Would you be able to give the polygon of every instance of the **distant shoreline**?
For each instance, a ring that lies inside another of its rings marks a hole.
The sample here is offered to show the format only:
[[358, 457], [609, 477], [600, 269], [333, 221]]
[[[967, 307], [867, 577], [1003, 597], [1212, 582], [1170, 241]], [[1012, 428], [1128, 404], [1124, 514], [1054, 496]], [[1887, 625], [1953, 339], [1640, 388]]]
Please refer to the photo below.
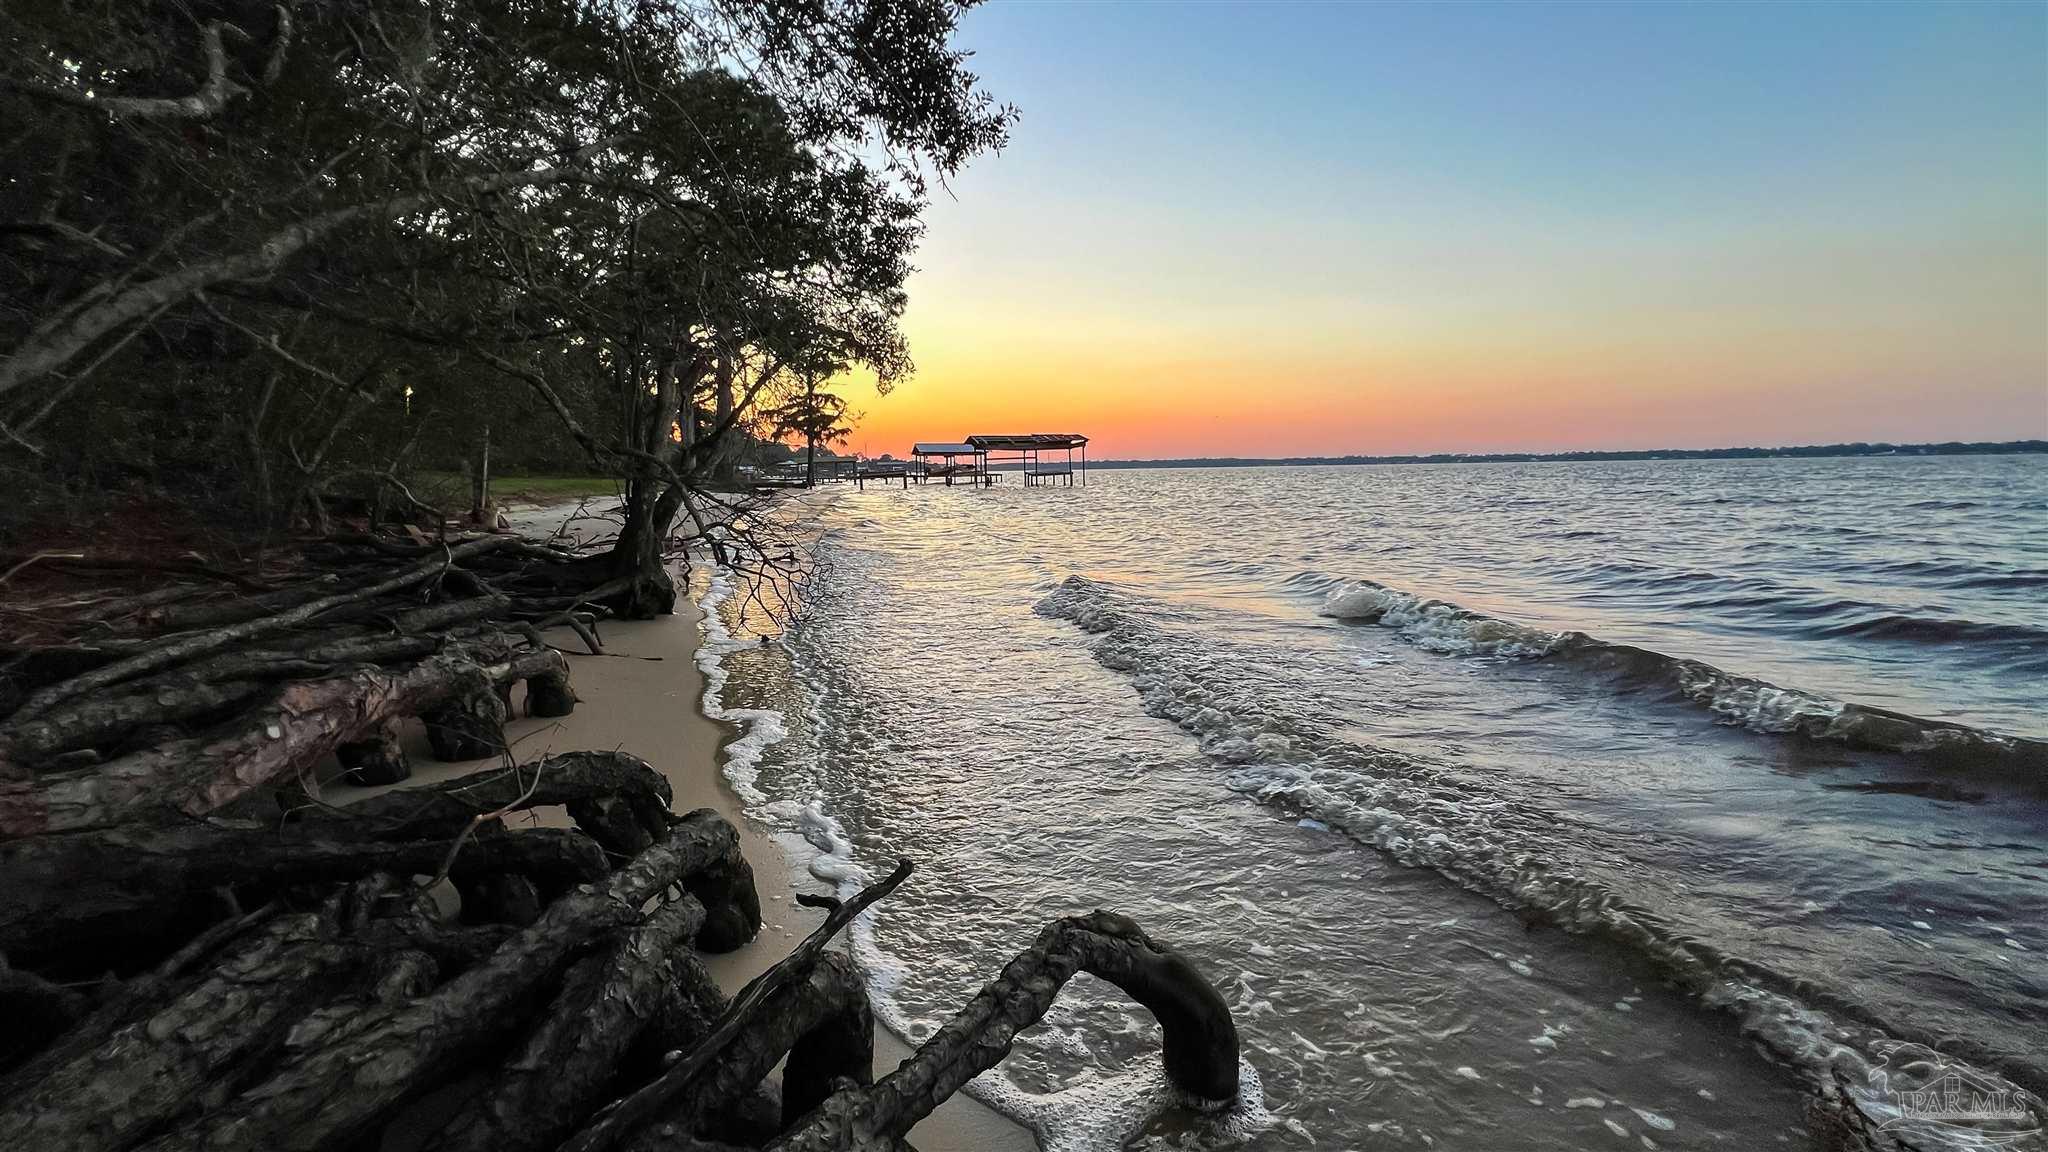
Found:
[[1445, 453], [1425, 455], [1366, 455], [1263, 458], [1222, 457], [1088, 460], [1090, 469], [1123, 469], [1185, 467], [1270, 467], [1387, 464], [1435, 464], [1748, 459], [2039, 454], [2048, 452], [2048, 440], [2031, 439], [2000, 442], [1950, 442], [1917, 444], [1853, 443], [1783, 447], [1737, 447], [1713, 449], [1665, 449], [1539, 453]]

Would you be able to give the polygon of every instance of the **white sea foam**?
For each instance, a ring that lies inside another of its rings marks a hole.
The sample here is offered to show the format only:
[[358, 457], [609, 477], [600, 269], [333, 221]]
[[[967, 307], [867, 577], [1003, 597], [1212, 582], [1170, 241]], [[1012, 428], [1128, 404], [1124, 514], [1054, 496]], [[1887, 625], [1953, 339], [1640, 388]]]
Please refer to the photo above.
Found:
[[[1191, 1147], [1231, 1148], [1270, 1128], [1285, 1127], [1307, 1137], [1300, 1123], [1276, 1117], [1266, 1107], [1258, 1072], [1248, 1059], [1241, 1060], [1239, 1100], [1228, 1105], [1191, 1100], [1168, 1083], [1157, 1055], [1127, 1072], [1098, 1077], [1052, 1092], [1034, 1094], [995, 1070], [968, 1083], [969, 1094], [1032, 1129], [1045, 1152], [1090, 1152], [1123, 1145], [1164, 1109], [1190, 1106], [1206, 1115]], [[843, 825], [827, 811], [827, 798], [773, 800], [760, 786], [761, 762], [767, 751], [790, 735], [786, 717], [774, 710], [728, 706], [724, 697], [729, 678], [725, 657], [754, 645], [733, 638], [718, 609], [733, 591], [728, 576], [715, 572], [700, 602], [704, 623], [697, 663], [705, 678], [705, 715], [741, 726], [742, 736], [728, 744], [724, 774], [753, 817], [780, 833], [795, 851], [794, 864], [846, 900], [872, 881]], [[900, 995], [909, 971], [906, 961], [881, 946], [875, 928], [876, 908], [857, 917], [846, 932], [849, 951], [865, 978], [877, 1021], [913, 1045], [932, 1034], [942, 1022], [907, 1010]], [[824, 678], [805, 674], [801, 646], [789, 646], [814, 732], [825, 726]], [[1052, 1045], [1087, 1049], [1077, 1032]]]
[[[1543, 869], [1524, 868], [1519, 862], [1541, 854], [1545, 844], [1529, 841], [1498, 814], [1510, 808], [1469, 783], [1467, 803], [1447, 803], [1431, 766], [1391, 753], [1379, 753], [1294, 732], [1232, 678], [1206, 676], [1203, 663], [1178, 660], [1171, 641], [1142, 619], [1121, 609], [1116, 592], [1084, 578], [1072, 577], [1038, 603], [1041, 614], [1075, 621], [1096, 636], [1092, 650], [1104, 666], [1127, 673], [1149, 712], [1182, 727], [1223, 770], [1227, 787], [1328, 826], [1411, 866], [1431, 868], [1463, 886], [1510, 906], [1537, 911], [1567, 930], [1597, 935], [1640, 952], [1702, 988], [1701, 1002], [1736, 1018], [1739, 1028], [1826, 1090], [1843, 1082], [1859, 1102], [1879, 1098], [1873, 1069], [1892, 1054], [1912, 1048], [1871, 1027], [1841, 1022], [1784, 993], [1723, 974], [1732, 970], [1767, 975], [1763, 964], [1730, 965], [1726, 957], [1685, 936], [1660, 931], [1611, 892], [1555, 862]], [[1361, 594], [1348, 602], [1354, 612], [1397, 601]], [[1929, 1058], [1930, 1076], [1960, 1065]], [[1970, 1074], [2001, 1085], [2000, 1078], [1970, 1068]], [[2032, 1096], [2010, 1085], [2021, 1100]], [[1894, 1073], [1891, 1088], [1904, 1086]]]
[[[1618, 664], [1649, 684], [1676, 691], [1723, 722], [1767, 734], [1799, 734], [1809, 738], [1906, 753], [1948, 753], [1989, 764], [2005, 763], [2036, 771], [2048, 766], [2048, 744], [1989, 731], [1882, 711], [1724, 671], [1703, 662], [1605, 641], [1577, 632], [1552, 632], [1489, 616], [1447, 601], [1426, 598], [1364, 580], [1344, 582], [1327, 593], [1318, 614], [1347, 621], [1377, 623], [1423, 650], [1449, 655], [1532, 659], [1560, 655], [1574, 656], [1611, 667]], [[1083, 608], [1074, 619], [1092, 632], [1105, 628], [1086, 619], [1092, 608]], [[1119, 654], [1104, 661], [1128, 659]]]
[[[752, 646], [731, 636], [718, 609], [733, 589], [728, 576], [714, 572], [702, 601], [704, 639], [696, 660], [705, 677], [704, 711], [711, 717], [741, 725], [744, 735], [726, 745], [725, 776], [754, 817], [779, 830], [796, 834], [810, 849], [797, 863], [812, 877], [830, 886], [838, 898], [847, 899], [871, 882], [871, 874], [855, 860], [855, 848], [840, 822], [826, 811], [824, 798], [772, 802], [759, 786], [760, 762], [768, 748], [788, 738], [786, 717], [773, 710], [726, 706], [723, 693], [730, 675], [723, 665], [726, 655]], [[894, 993], [900, 988], [905, 970], [903, 963], [876, 944], [872, 911], [859, 916], [847, 930], [850, 950], [867, 979], [877, 1015], [899, 1035], [912, 1035], [915, 1022], [899, 1006]], [[812, 678], [805, 684], [812, 692], [810, 705], [814, 727], [821, 719], [816, 691], [820, 682]]]
[[786, 739], [788, 732], [783, 715], [771, 709], [728, 707], [723, 698], [729, 675], [723, 663], [727, 654], [747, 646], [732, 636], [721, 617], [720, 606], [732, 591], [730, 580], [723, 573], [715, 571], [699, 604], [702, 617], [702, 638], [696, 654], [697, 665], [703, 675], [705, 685], [701, 703], [706, 716], [739, 726], [743, 735], [725, 745], [724, 775], [738, 796], [751, 809], [769, 799], [757, 786], [760, 760], [769, 747]]
[[1330, 618], [1375, 623], [1398, 632], [1403, 638], [1425, 650], [1454, 655], [1484, 655], [1525, 658], [1538, 657], [1554, 652], [1566, 635], [1527, 627], [1468, 610], [1453, 603], [1419, 597], [1364, 580], [1343, 584], [1328, 594], [1319, 614]]
[[1673, 661], [1679, 690], [1692, 701], [1708, 709], [1723, 720], [1758, 732], [1784, 734], [1804, 731], [1817, 736], [1824, 735], [1845, 711], [1843, 702], [1749, 678], [1735, 676], [1696, 661]]

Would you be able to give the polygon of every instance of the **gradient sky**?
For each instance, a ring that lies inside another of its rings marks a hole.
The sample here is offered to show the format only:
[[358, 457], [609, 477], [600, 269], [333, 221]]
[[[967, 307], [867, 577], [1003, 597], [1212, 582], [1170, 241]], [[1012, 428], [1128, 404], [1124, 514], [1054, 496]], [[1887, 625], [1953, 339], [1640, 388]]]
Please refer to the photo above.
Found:
[[1023, 111], [1010, 148], [978, 162], [932, 205], [906, 323], [919, 373], [888, 396], [849, 389], [863, 422], [850, 444], [875, 455], [976, 432], [1079, 431], [1095, 437], [1091, 456], [1293, 455], [2048, 437], [2048, 4], [1645, 5], [996, 3], [968, 15], [960, 37], [991, 90]]

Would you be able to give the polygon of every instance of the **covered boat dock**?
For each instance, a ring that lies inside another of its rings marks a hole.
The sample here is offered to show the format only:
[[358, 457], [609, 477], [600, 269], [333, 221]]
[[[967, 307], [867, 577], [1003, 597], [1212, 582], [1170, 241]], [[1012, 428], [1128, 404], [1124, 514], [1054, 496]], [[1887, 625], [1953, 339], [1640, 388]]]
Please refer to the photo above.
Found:
[[854, 476], [857, 482], [873, 479], [899, 481], [905, 486], [942, 481], [947, 485], [989, 486], [997, 482], [999, 470], [1014, 469], [1021, 472], [1026, 486], [1063, 483], [1073, 487], [1077, 475], [1085, 487], [1087, 436], [1073, 433], [976, 434], [954, 442], [916, 442], [908, 460], [862, 460]]
[[969, 483], [982, 482], [981, 454], [979, 449], [966, 442], [918, 442], [913, 447], [912, 458], [922, 466], [922, 481], [941, 480], [950, 487], [958, 477]]
[[972, 435], [966, 438], [966, 444], [977, 451], [979, 471], [985, 476], [991, 475], [994, 467], [1000, 464], [1015, 464], [1020, 467], [1027, 485], [1066, 483], [1070, 487], [1078, 474], [1084, 487], [1086, 482], [1086, 446], [1089, 438], [1084, 435], [1063, 433], [1036, 433], [1032, 434]]

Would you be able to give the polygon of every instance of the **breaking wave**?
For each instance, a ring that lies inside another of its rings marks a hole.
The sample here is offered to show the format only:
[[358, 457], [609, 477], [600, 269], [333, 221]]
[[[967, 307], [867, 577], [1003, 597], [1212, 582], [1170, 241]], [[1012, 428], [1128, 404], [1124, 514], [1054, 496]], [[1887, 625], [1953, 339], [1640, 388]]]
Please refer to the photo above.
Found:
[[[966, 1086], [967, 1093], [1031, 1130], [1044, 1152], [1089, 1152], [1126, 1146], [1157, 1116], [1179, 1107], [1201, 1116], [1196, 1148], [1232, 1148], [1269, 1129], [1301, 1127], [1269, 1111], [1259, 1072], [1248, 1057], [1241, 1057], [1239, 1098], [1225, 1109], [1190, 1097], [1167, 1081], [1161, 1061], [1147, 1060], [1116, 1074], [1059, 1090], [1034, 1092], [999, 1073], [977, 1077]], [[731, 578], [716, 569], [699, 600], [702, 635], [696, 661], [704, 677], [703, 710], [707, 716], [736, 726], [742, 734], [724, 745], [724, 776], [751, 816], [773, 830], [802, 840], [802, 849], [785, 839], [794, 867], [830, 888], [838, 899], [850, 899], [876, 879], [824, 796], [772, 798], [762, 787], [761, 762], [771, 749], [790, 738], [789, 718], [772, 709], [739, 707], [727, 703], [728, 657], [757, 646], [734, 637], [720, 610], [735, 592]], [[872, 908], [854, 919], [846, 931], [846, 945], [864, 978], [877, 1021], [912, 1047], [946, 1022], [944, 1018], [919, 1015], [905, 1005], [901, 992], [910, 970], [909, 963], [882, 946]], [[808, 665], [804, 647], [784, 643], [800, 680], [811, 688], [802, 719], [813, 731], [829, 723], [821, 694], [827, 681]]]
[[[1419, 648], [1443, 654], [1565, 660], [1610, 677], [1629, 689], [1661, 691], [1709, 710], [1719, 721], [1761, 733], [1787, 735], [1927, 759], [1949, 767], [1997, 772], [2034, 787], [2048, 783], [2048, 743], [1844, 701], [1728, 672], [1706, 663], [1600, 639], [1575, 631], [1548, 631], [1503, 620], [1446, 601], [1424, 598], [1369, 581], [1348, 581], [1328, 592], [1319, 611], [1324, 617], [1388, 628]], [[1994, 626], [1957, 624], [1957, 628], [1980, 629]]]
[[[1684, 917], [1641, 905], [1599, 877], [1632, 874], [1626, 852], [1595, 837], [1560, 841], [1557, 814], [1430, 760], [1329, 737], [1206, 660], [1185, 658], [1175, 639], [1129, 608], [1123, 592], [1076, 574], [1038, 601], [1037, 613], [1070, 622], [1093, 636], [1092, 653], [1102, 665], [1126, 675], [1150, 712], [1192, 736], [1232, 790], [1339, 832], [1410, 867], [1427, 868], [1510, 909], [1567, 931], [1605, 941], [1654, 965], [1699, 1004], [1731, 1016], [1742, 1031], [1832, 1100], [1838, 1085], [1872, 1121], [1884, 1122], [1891, 1094], [1926, 1086], [1952, 1071], [2011, 1092], [2026, 1114], [2010, 1121], [2011, 1133], [2032, 1133], [2048, 1120], [2048, 1107], [2027, 1090], [1900, 1033], [1854, 1002], [1687, 931]], [[1547, 634], [1375, 585], [1351, 585], [1331, 594], [1326, 611], [1341, 618], [1377, 621], [1435, 650], [1541, 658], [1599, 643], [1573, 634]], [[1746, 688], [1756, 701], [1729, 707], [1744, 714], [1796, 714], [1805, 705]], [[1995, 1127], [1984, 1131], [1989, 1148], [2005, 1130]]]

